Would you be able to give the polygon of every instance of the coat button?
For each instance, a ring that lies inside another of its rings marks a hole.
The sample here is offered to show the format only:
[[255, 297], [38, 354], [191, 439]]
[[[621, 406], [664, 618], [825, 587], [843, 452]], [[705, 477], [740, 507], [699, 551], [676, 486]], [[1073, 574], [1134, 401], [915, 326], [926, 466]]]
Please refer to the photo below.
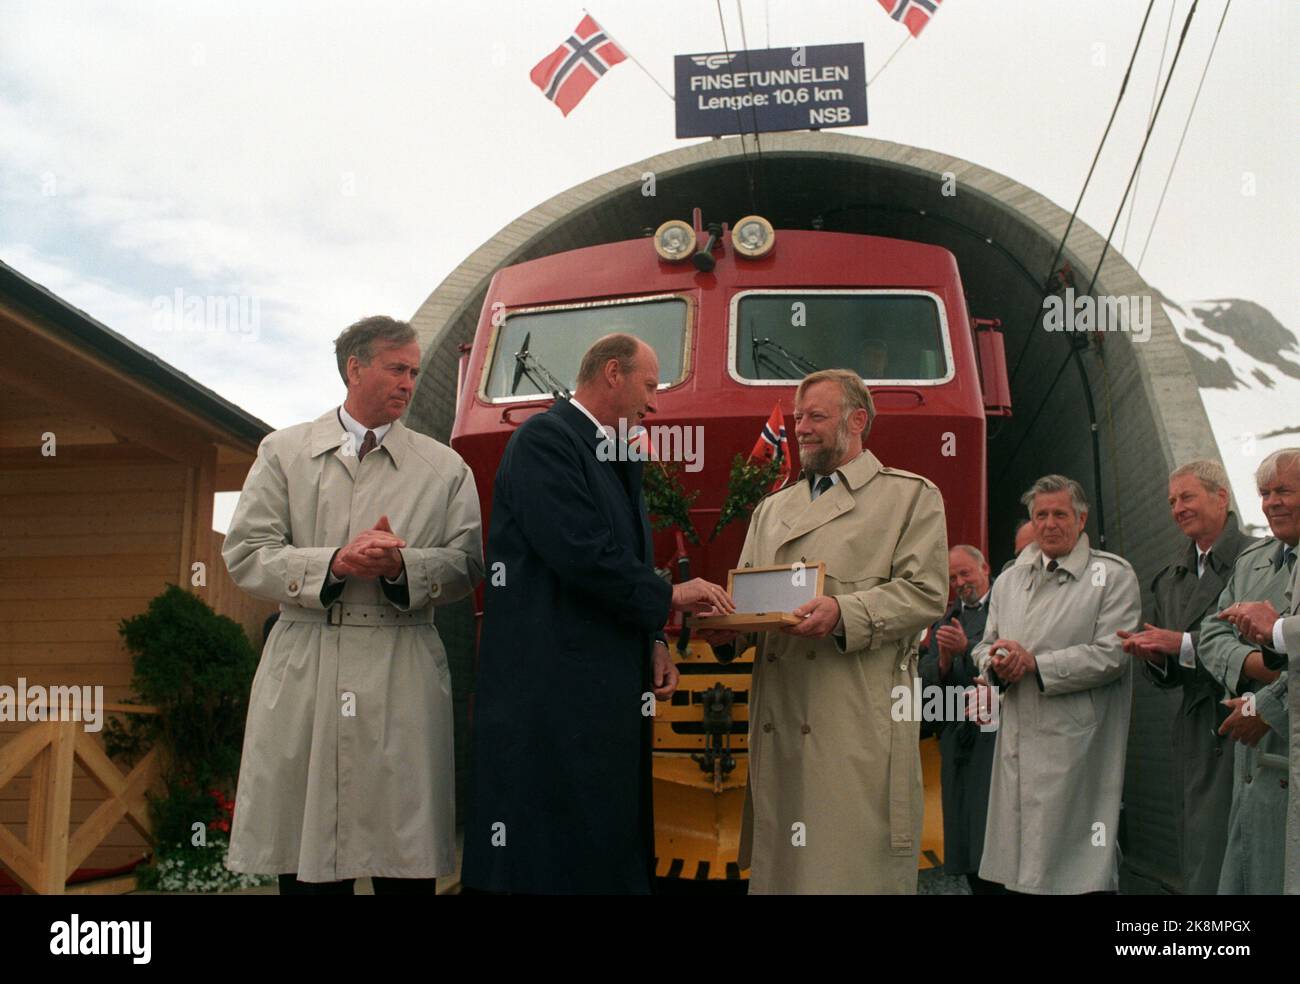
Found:
[[1252, 777], [1250, 774], [1246, 774], [1244, 778], [1244, 783], [1248, 784], [1252, 782]]
[[770, 722], [768, 722], [763, 724], [763, 731], [766, 733], [770, 733], [772, 730], [772, 726]]
[[806, 723], [804, 723], [801, 728], [802, 733], [806, 735], [811, 732], [811, 727]]
[[766, 658], [768, 662], [773, 662], [777, 661], [777, 656], [773, 653], [769, 653]]
[[1280, 779], [1279, 784], [1281, 788], [1288, 788], [1288, 779]]
[[288, 587], [289, 592], [293, 593], [299, 591], [299, 586], [297, 581], [291, 581]]

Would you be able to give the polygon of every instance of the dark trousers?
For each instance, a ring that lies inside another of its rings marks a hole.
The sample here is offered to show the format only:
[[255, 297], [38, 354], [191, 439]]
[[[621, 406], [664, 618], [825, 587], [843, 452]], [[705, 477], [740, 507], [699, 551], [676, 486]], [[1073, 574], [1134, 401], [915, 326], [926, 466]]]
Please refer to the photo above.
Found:
[[[354, 895], [355, 879], [318, 883], [301, 882], [296, 877], [296, 873], [279, 874], [279, 895]], [[375, 895], [436, 895], [436, 879], [431, 878], [425, 879], [395, 878], [374, 876], [372, 880]]]
[[972, 895], [999, 895], [1008, 894], [1008, 890], [1002, 884], [982, 879], [976, 874], [968, 873], [966, 877]]

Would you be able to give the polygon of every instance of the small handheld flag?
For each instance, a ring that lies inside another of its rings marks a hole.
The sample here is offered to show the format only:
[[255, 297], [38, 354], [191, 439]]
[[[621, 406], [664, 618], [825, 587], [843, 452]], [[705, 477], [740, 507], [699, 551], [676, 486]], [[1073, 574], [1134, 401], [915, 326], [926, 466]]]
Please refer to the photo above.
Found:
[[780, 475], [768, 491], [775, 491], [783, 486], [789, 478], [790, 470], [790, 459], [789, 448], [782, 409], [779, 401], [766, 422], [750, 455], [750, 460], [766, 463], [776, 459], [780, 466]]

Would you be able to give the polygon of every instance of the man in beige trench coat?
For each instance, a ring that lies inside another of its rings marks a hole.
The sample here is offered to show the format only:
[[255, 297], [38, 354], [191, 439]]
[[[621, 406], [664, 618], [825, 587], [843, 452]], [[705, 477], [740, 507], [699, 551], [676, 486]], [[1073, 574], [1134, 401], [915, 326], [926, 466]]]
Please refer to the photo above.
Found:
[[456, 452], [400, 423], [419, 371], [420, 350], [409, 324], [375, 316], [352, 325], [334, 344], [348, 398], [314, 421], [275, 432], [263, 441], [234, 514], [222, 553], [233, 578], [244, 591], [280, 602], [281, 615], [267, 642], [252, 687], [228, 863], [234, 871], [280, 874], [282, 893], [349, 893], [357, 876], [373, 876], [376, 893], [433, 891], [433, 880], [454, 870], [454, 775], [451, 683], [446, 654], [433, 623], [433, 608], [466, 597], [483, 575], [479, 505], [473, 475]]
[[980, 877], [1028, 894], [1077, 894], [1118, 890], [1118, 826], [1130, 712], [1132, 668], [1118, 632], [1138, 629], [1141, 617], [1140, 588], [1132, 566], [1116, 555], [1091, 548], [1086, 533], [1087, 503], [1080, 485], [1064, 476], [1048, 475], [1038, 480], [1025, 496], [1036, 539], [994, 583], [984, 637], [972, 655], [986, 677], [991, 670], [1004, 685]]
[[803, 474], [799, 479], [760, 502], [751, 519], [739, 567], [826, 562], [825, 595], [795, 611], [804, 623], [759, 637], [749, 705], [749, 770], [739, 864], [750, 869], [750, 893], [915, 893], [923, 810], [918, 720], [893, 720], [893, 688], [915, 686], [918, 636], [945, 610], [948, 591], [947, 537], [942, 496], [930, 480], [884, 466], [862, 445], [876, 413], [868, 390], [853, 372], [827, 369], [807, 376], [797, 389], [794, 418]]

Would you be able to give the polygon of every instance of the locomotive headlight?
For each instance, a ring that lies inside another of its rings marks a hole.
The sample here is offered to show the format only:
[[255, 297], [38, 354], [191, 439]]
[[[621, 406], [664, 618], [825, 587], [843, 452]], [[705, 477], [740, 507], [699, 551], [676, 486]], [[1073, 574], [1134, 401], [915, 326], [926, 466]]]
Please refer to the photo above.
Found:
[[669, 220], [661, 225], [654, 234], [654, 243], [657, 254], [664, 260], [670, 262], [678, 262], [688, 259], [693, 253], [696, 247], [696, 235], [692, 226], [681, 220]]
[[732, 242], [736, 251], [747, 258], [759, 258], [770, 252], [774, 245], [775, 233], [771, 223], [763, 217], [756, 215], [750, 215], [741, 219], [734, 224], [731, 231]]

